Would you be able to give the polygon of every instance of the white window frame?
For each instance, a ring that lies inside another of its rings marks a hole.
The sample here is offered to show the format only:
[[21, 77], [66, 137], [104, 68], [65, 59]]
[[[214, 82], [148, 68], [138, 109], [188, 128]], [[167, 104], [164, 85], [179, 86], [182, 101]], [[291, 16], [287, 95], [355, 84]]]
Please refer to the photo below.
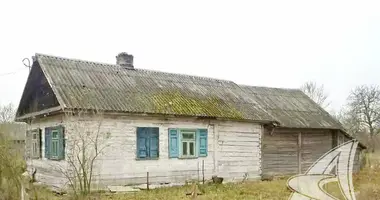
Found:
[[[196, 134], [197, 134], [196, 130], [187, 129], [183, 129], [181, 130], [180, 131], [180, 150], [179, 154], [181, 158], [197, 158], [197, 139]], [[183, 136], [187, 134], [189, 134], [193, 135], [193, 137], [192, 139], [184, 138]], [[193, 143], [193, 155], [190, 155], [191, 150], [190, 148], [190, 144]], [[185, 156], [183, 146], [184, 143], [186, 143], [186, 150], [187, 154]]]

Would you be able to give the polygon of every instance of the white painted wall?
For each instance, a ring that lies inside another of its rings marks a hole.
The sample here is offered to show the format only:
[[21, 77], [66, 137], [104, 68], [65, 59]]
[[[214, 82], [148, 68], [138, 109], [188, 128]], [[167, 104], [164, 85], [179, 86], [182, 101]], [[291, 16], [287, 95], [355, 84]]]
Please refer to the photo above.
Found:
[[45, 140], [44, 135], [45, 131], [45, 127], [50, 127], [59, 125], [63, 124], [63, 115], [53, 116], [35, 120], [30, 124], [28, 125], [27, 129], [30, 130], [38, 128], [42, 129], [42, 136], [41, 140], [42, 144], [42, 159], [27, 159], [28, 170], [31, 172], [33, 168], [37, 170], [36, 179], [41, 182], [52, 186], [61, 187], [67, 183], [63, 175], [60, 171], [61, 168], [57, 167], [57, 164], [61, 165], [66, 164], [62, 161], [57, 161], [47, 160], [45, 157]]
[[[110, 132], [111, 136], [106, 143], [111, 145], [105, 150], [105, 154], [98, 159], [97, 168], [95, 171], [96, 178], [101, 180], [102, 185], [120, 185], [146, 182], [146, 173], [149, 172], [151, 182], [170, 182], [183, 183], [189, 179], [198, 179], [202, 180], [202, 161], [204, 161], [205, 175], [206, 180], [211, 178], [212, 174], [224, 177], [226, 181], [234, 181], [241, 180], [246, 175], [251, 179], [255, 179], [259, 178], [261, 173], [260, 152], [261, 125], [244, 122], [198, 120], [187, 118], [174, 118], [167, 120], [163, 118], [154, 117], [113, 117], [109, 116], [103, 118], [99, 131], [103, 133]], [[168, 157], [168, 128], [208, 128], [208, 156], [195, 159], [181, 159]], [[136, 160], [136, 127], [159, 127], [159, 160]], [[88, 130], [96, 129], [99, 121], [93, 118], [88, 118], [80, 123], [76, 117], [70, 120], [65, 120], [65, 127], [66, 138], [70, 139], [71, 135], [78, 131], [76, 127], [78, 123], [85, 125]], [[39, 127], [43, 129], [42, 133], [44, 134], [44, 127], [49, 126], [56, 126], [62, 121], [62, 117], [49, 118], [35, 123], [31, 127]], [[49, 167], [47, 166], [55, 161], [49, 161], [43, 159], [39, 161], [33, 161], [34, 165]], [[39, 177], [45, 177], [48, 175], [42, 175]]]

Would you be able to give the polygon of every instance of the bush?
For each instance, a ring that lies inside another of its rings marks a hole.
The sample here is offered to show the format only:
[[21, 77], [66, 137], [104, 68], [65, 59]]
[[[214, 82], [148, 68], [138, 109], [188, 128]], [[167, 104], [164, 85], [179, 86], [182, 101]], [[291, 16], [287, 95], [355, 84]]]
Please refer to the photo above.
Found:
[[21, 185], [21, 177], [22, 173], [26, 170], [26, 164], [23, 159], [22, 155], [12, 149], [13, 148], [12, 143], [9, 139], [7, 134], [0, 130], [0, 200], [6, 199], [9, 200], [16, 199], [20, 199]]

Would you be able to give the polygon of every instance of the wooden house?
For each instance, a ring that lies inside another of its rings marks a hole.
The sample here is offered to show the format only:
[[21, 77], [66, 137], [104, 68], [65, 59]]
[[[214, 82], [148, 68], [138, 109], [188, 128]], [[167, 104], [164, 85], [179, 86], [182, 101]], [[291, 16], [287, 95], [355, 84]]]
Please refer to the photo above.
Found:
[[[74, 144], [69, 142], [82, 132], [74, 128], [77, 123], [84, 125], [87, 131], [97, 130], [108, 135], [105, 143], [112, 146], [98, 157], [94, 171], [97, 185], [119, 185], [145, 183], [147, 171], [150, 175], [150, 181], [155, 183], [172, 182], [182, 183], [189, 179], [198, 179], [202, 170], [207, 180], [214, 175], [224, 177], [226, 181], [235, 181], [245, 179], [260, 179], [265, 172], [296, 173], [298, 168], [304, 169], [330, 147], [334, 146], [339, 134], [349, 138], [338, 122], [301, 92], [297, 90], [242, 86], [231, 81], [140, 69], [133, 67], [133, 55], [122, 53], [116, 56], [116, 64], [109, 64], [38, 54], [33, 57], [33, 64], [17, 112], [16, 120], [26, 122], [30, 125], [27, 137], [32, 150], [29, 156], [28, 165], [37, 169], [37, 180], [51, 185], [62, 186], [68, 182], [59, 170], [55, 170], [54, 166], [67, 163], [68, 155]], [[77, 114], [82, 111], [96, 111], [102, 114], [102, 123], [98, 125], [97, 115], [82, 117]], [[303, 146], [297, 145], [300, 140]]]

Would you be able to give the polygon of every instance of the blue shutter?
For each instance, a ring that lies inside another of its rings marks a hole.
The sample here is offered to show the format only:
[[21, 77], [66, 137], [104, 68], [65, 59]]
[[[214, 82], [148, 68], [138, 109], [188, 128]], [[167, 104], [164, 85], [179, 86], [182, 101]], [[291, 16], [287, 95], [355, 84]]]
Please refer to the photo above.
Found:
[[137, 157], [140, 158], [146, 158], [147, 156], [147, 144], [148, 142], [146, 136], [146, 132], [145, 128], [142, 128], [138, 127], [137, 130]]
[[208, 149], [207, 147], [208, 147], [207, 133], [207, 129], [198, 129], [198, 135], [197, 133], [198, 137], [199, 147], [198, 153], [199, 157], [206, 157], [208, 152], [207, 153]]
[[150, 141], [149, 150], [150, 158], [158, 158], [159, 156], [159, 129], [157, 128], [149, 128], [150, 133], [149, 136]]
[[176, 129], [169, 129], [169, 158], [178, 158], [179, 148], [178, 134], [178, 130]]
[[45, 128], [45, 142], [44, 140], [45, 146], [45, 158], [50, 159], [51, 152], [50, 151], [51, 135], [51, 129], [49, 128]]
[[59, 136], [59, 146], [58, 159], [60, 159], [60, 160], [65, 158], [65, 141], [64, 132], [64, 128], [63, 126], [59, 126], [58, 128]]

